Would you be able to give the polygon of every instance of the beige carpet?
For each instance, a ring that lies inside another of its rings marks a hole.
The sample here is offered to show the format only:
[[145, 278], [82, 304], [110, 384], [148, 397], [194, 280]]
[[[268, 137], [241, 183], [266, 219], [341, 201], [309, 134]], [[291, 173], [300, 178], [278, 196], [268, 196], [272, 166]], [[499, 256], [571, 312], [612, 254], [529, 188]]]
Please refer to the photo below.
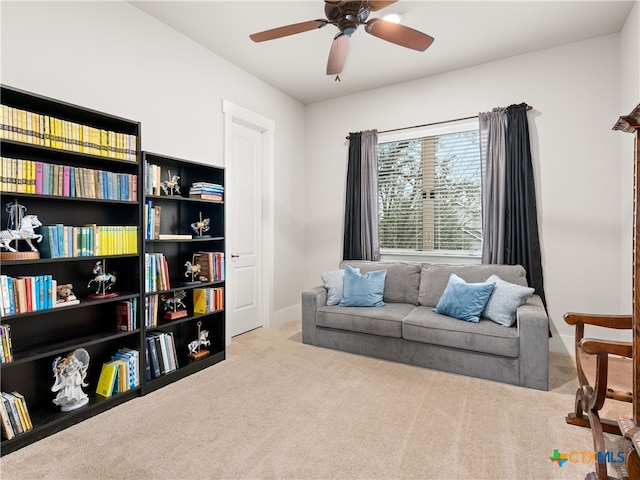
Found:
[[[586, 462], [566, 463], [561, 467], [549, 459], [557, 448], [560, 453], [592, 450], [590, 430], [564, 424], [564, 416], [572, 407], [576, 380], [567, 356], [553, 356], [551, 368], [551, 391], [544, 392], [358, 356], [301, 344], [300, 322], [293, 322], [276, 329], [259, 329], [235, 338], [224, 362], [144, 397], [138, 398], [1, 458], [1, 479], [265, 479], [276, 478], [309, 479], [582, 479], [593, 467]], [[625, 445], [621, 438], [610, 436], [608, 447], [616, 453]]]

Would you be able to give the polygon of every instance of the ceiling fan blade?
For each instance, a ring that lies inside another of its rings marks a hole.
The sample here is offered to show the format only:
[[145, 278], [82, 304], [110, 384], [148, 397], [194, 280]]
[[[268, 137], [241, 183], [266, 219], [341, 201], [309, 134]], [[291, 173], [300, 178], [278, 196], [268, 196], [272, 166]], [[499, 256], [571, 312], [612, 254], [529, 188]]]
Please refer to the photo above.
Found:
[[426, 50], [433, 42], [434, 38], [421, 32], [406, 26], [376, 18], [374, 18], [365, 23], [365, 30], [369, 33], [377, 37], [395, 44], [420, 51]]
[[391, 5], [397, 2], [397, 0], [369, 0], [369, 6], [371, 11], [376, 11]]
[[349, 48], [349, 37], [341, 33], [334, 38], [332, 43], [328, 60], [326, 75], [336, 75], [342, 72], [347, 56]]
[[307, 21], [271, 29], [250, 35], [250, 38], [255, 42], [260, 42], [279, 38], [296, 34], [323, 27], [329, 23], [326, 19], [321, 19], [317, 20]]

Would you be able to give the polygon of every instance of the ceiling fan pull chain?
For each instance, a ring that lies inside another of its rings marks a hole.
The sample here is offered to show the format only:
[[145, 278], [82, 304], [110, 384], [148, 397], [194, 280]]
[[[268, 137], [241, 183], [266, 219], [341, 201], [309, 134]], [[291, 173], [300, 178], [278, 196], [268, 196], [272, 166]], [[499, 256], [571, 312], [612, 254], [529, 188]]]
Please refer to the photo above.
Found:
[[336, 81], [340, 82], [341, 80], [339, 76], [340, 75], [336, 75], [335, 79], [333, 80]]

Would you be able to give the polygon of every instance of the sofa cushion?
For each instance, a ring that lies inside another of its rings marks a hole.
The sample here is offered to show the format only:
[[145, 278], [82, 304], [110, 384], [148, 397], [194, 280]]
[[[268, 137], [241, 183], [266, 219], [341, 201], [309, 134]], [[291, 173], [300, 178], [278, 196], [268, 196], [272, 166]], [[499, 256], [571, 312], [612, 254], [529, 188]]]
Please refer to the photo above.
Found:
[[406, 303], [418, 305], [418, 294], [420, 282], [420, 277], [421, 265], [417, 263], [401, 262], [378, 262], [349, 260], [342, 262], [342, 265], [349, 265], [355, 268], [359, 268], [362, 273], [383, 269], [387, 270], [387, 274], [385, 282], [383, 301], [389, 303]]
[[493, 264], [471, 265], [432, 264], [422, 267], [420, 276], [419, 293], [419, 304], [425, 306], [429, 306], [433, 307], [437, 305], [448, 283], [451, 273], [454, 273], [467, 282], [473, 283], [486, 282], [489, 277], [494, 274], [498, 275], [502, 280], [519, 285], [527, 286], [526, 273], [525, 269], [519, 265], [499, 265]]
[[400, 338], [402, 334], [402, 320], [416, 307], [410, 304], [392, 303], [383, 308], [353, 307], [325, 306], [318, 308], [316, 318], [316, 325], [323, 327], [391, 337]]
[[434, 312], [452, 317], [457, 319], [474, 323], [478, 323], [481, 314], [495, 287], [495, 282], [479, 283], [468, 283], [452, 272], [445, 290], [434, 310]]
[[324, 285], [327, 290], [327, 298], [326, 305], [335, 305], [339, 304], [343, 297], [344, 273], [344, 268], [339, 270], [333, 271], [321, 275]]
[[383, 297], [386, 274], [386, 270], [380, 270], [361, 274], [358, 269], [353, 268], [347, 265], [345, 268], [345, 274], [343, 292], [343, 297], [338, 306], [345, 307], [379, 307], [384, 306]]
[[516, 322], [516, 312], [518, 307], [526, 302], [527, 299], [532, 296], [535, 290], [530, 287], [526, 287], [504, 281], [497, 275], [491, 275], [487, 281], [495, 283], [495, 287], [482, 313], [482, 316], [499, 324], [510, 328]]
[[402, 323], [402, 334], [404, 339], [419, 342], [498, 355], [515, 358], [519, 355], [518, 328], [505, 328], [489, 320], [482, 319], [477, 323], [462, 322], [453, 318], [436, 313], [430, 307], [418, 306], [406, 316]]

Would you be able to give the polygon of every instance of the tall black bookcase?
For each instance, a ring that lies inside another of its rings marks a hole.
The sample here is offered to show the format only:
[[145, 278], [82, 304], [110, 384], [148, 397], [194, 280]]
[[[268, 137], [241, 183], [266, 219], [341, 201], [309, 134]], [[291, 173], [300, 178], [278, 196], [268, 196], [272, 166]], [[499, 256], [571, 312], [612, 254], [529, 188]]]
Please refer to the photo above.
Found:
[[[223, 255], [225, 250], [224, 223], [224, 203], [222, 199], [211, 200], [190, 197], [190, 187], [195, 183], [204, 182], [224, 187], [224, 169], [144, 151], [142, 155], [145, 181], [145, 213], [159, 207], [159, 217], [146, 221], [144, 249], [145, 256], [161, 253], [166, 261], [170, 288], [158, 288], [154, 286], [145, 288], [145, 305], [152, 304], [152, 296], [160, 300], [157, 310], [146, 316], [145, 333], [167, 333], [172, 335], [175, 344], [177, 369], [155, 378], [147, 379], [143, 386], [143, 395], [185, 376], [219, 362], [225, 358], [224, 263], [222, 263], [219, 277], [193, 283], [200, 275], [191, 276], [187, 271], [186, 263], [193, 263], [193, 255], [198, 252], [213, 252]], [[200, 314], [194, 312], [194, 289], [215, 289], [222, 290], [222, 301], [219, 308]], [[166, 319], [163, 299], [169, 299], [179, 292], [183, 292], [185, 316], [175, 319]], [[196, 360], [189, 357], [188, 345], [198, 339], [198, 326], [209, 333], [208, 340], [211, 344], [201, 347], [209, 352], [206, 357]], [[179, 193], [170, 189], [166, 193], [159, 184], [175, 178], [179, 185]], [[191, 225], [202, 220], [208, 220], [208, 231], [197, 232]], [[152, 169], [158, 169], [157, 180], [152, 180], [149, 176], [156, 176]], [[149, 275], [147, 266], [147, 280]]]
[[[0, 100], [2, 105], [0, 149], [0, 181], [1, 229], [6, 230], [9, 223], [8, 205], [17, 203], [26, 208], [26, 214], [36, 215], [42, 224], [35, 232], [54, 224], [70, 227], [110, 226], [130, 232], [125, 240], [114, 240], [97, 251], [80, 251], [80, 240], [75, 251], [70, 245], [64, 257], [45, 254], [43, 243], [34, 242], [41, 258], [3, 256], [0, 262], [0, 275], [13, 278], [50, 275], [59, 285], [71, 283], [80, 303], [17, 313], [3, 312], [1, 325], [10, 327], [12, 359], [1, 364], [1, 391], [19, 392], [25, 399], [34, 428], [1, 441], [0, 452], [4, 455], [138, 396], [147, 393], [225, 359], [225, 322], [223, 309], [194, 316], [192, 290], [196, 288], [224, 288], [224, 280], [183, 287], [184, 265], [196, 251], [224, 251], [224, 202], [189, 198], [189, 184], [199, 181], [224, 183], [223, 169], [140, 151], [141, 123], [6, 86], [1, 85]], [[54, 383], [53, 362], [77, 349], [85, 349], [91, 356], [83, 390], [89, 395], [89, 403], [77, 409], [64, 412], [52, 402], [57, 395], [50, 390]], [[121, 348], [139, 351], [138, 386], [105, 398], [95, 393], [102, 366]], [[176, 349], [175, 370], [158, 378], [147, 378], [146, 335], [160, 332], [171, 333]], [[162, 233], [190, 233], [190, 226], [201, 213], [210, 219], [210, 237], [200, 239], [146, 240], [146, 206], [148, 200], [162, 207]], [[168, 296], [181, 289], [186, 290], [187, 317], [165, 321], [160, 308], [156, 326], [146, 328], [145, 304], [151, 295]], [[145, 161], [159, 165], [181, 177], [182, 195], [145, 195]], [[146, 287], [145, 257], [147, 253], [164, 253], [169, 267], [171, 289], [149, 292]], [[92, 270], [98, 261], [106, 263], [106, 272], [115, 275], [116, 281], [112, 289], [119, 295], [112, 298], [91, 299], [97, 287], [88, 283], [94, 276]], [[187, 345], [197, 338], [198, 321], [209, 333], [208, 356], [199, 360], [189, 358]], [[134, 301], [138, 304], [133, 326], [123, 331], [117, 320], [117, 307], [121, 301]], [[75, 189], [64, 180], [44, 186], [36, 165], [57, 177], [68, 170], [75, 181]], [[25, 253], [30, 249], [21, 239], [18, 250]]]

